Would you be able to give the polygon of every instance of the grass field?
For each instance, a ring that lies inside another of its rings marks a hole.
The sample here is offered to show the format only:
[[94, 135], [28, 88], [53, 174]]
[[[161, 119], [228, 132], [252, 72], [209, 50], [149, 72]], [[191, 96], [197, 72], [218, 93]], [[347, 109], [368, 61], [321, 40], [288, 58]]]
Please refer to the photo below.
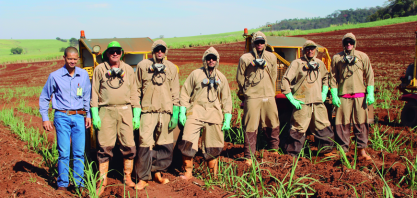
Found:
[[[53, 39], [21, 39], [17, 40], [11, 39], [0, 39], [0, 63], [15, 62], [32, 62], [42, 60], [47, 60], [54, 59], [62, 55], [62, 52], [58, 52], [60, 48], [69, 46], [69, 42], [64, 42]], [[13, 55], [10, 50], [15, 47], [19, 47], [23, 48], [23, 53], [19, 55]]]

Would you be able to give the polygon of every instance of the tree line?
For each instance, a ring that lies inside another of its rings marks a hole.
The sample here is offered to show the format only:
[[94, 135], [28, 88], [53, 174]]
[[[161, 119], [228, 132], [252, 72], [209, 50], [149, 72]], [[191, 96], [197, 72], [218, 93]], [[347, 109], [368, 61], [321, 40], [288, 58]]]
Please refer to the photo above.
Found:
[[286, 19], [279, 21], [275, 23], [267, 23], [265, 28], [261, 29], [264, 31], [291, 30], [297, 29], [302, 30], [316, 29], [328, 27], [334, 25], [339, 25], [351, 23], [360, 23], [369, 22], [370, 20], [369, 16], [375, 13], [383, 7], [376, 6], [378, 7], [364, 8], [351, 9], [343, 10], [337, 10], [323, 18], [322, 17], [318, 17], [299, 19], [298, 18], [292, 19]]
[[416, 6], [416, 2], [417, 0], [388, 0], [386, 6], [380, 9], [376, 12], [369, 16], [370, 21], [375, 21], [387, 19], [392, 18], [409, 16], [417, 14]]

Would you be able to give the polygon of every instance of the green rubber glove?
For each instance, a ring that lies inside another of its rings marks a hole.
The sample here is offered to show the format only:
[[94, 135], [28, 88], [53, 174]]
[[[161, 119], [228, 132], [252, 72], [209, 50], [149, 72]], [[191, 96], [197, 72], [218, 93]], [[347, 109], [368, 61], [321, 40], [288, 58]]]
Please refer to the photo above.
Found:
[[293, 93], [289, 93], [285, 95], [289, 100], [295, 107], [295, 108], [299, 110], [302, 109], [301, 103], [302, 104], [304, 104], [304, 102], [294, 99], [293, 95], [291, 94]]
[[227, 131], [230, 130], [230, 124], [232, 116], [232, 114], [227, 113], [225, 114], [224, 115], [224, 122], [221, 130], [223, 131]]
[[332, 97], [332, 101], [333, 105], [337, 106], [335, 107], [340, 107], [341, 102], [339, 97], [338, 96], [338, 88], [331, 88], [330, 92], [331, 92]]
[[367, 94], [366, 101], [368, 105], [372, 105], [375, 101], [374, 94], [374, 86], [367, 86]]
[[133, 108], [133, 117], [132, 121], [134, 130], [136, 130], [140, 128], [140, 120], [141, 110], [143, 109], [139, 108]]
[[327, 97], [328, 89], [329, 91], [328, 86], [324, 85], [323, 84], [322, 94], [321, 92], [322, 98], [322, 102], [325, 102]]
[[171, 119], [169, 123], [169, 130], [171, 130], [175, 129], [178, 123], [178, 122], [179, 106], [173, 106], [173, 113]]
[[101, 126], [101, 120], [98, 113], [98, 107], [91, 107], [91, 111], [93, 126], [96, 130], [100, 130]]
[[185, 127], [186, 118], [187, 120], [186, 115], [186, 107], [182, 106], [180, 106], [179, 115], [179, 121], [183, 127], [184, 125]]

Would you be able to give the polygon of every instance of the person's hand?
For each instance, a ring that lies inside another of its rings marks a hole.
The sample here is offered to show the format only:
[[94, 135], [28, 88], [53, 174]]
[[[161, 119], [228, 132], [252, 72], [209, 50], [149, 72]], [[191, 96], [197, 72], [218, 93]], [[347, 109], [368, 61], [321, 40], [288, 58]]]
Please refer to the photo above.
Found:
[[140, 122], [141, 108], [133, 108], [133, 117], [132, 121], [134, 130], [138, 130], [140, 127]]
[[321, 92], [322, 98], [322, 102], [325, 102], [327, 97], [328, 90], [328, 86], [323, 85], [322, 94]]
[[87, 129], [91, 127], [91, 118], [85, 118], [85, 126]]
[[53, 127], [50, 121], [43, 121], [43, 126], [44, 130], [48, 131], [52, 131], [53, 129]]
[[226, 113], [224, 116], [224, 122], [221, 130], [223, 131], [227, 131], [230, 130], [230, 124], [232, 116], [232, 114]]
[[374, 93], [374, 86], [367, 86], [367, 95], [366, 99], [367, 105], [371, 105], [375, 102]]
[[186, 115], [186, 107], [182, 106], [180, 108], [179, 117], [179, 121], [183, 127], [184, 125], [185, 127], [186, 118], [187, 120]]
[[178, 123], [178, 122], [179, 106], [173, 106], [173, 113], [171, 119], [169, 123], [169, 129], [170, 131], [176, 128], [176, 127]]
[[304, 104], [304, 102], [297, 100], [293, 97], [292, 93], [289, 93], [285, 95], [290, 102], [292, 103], [295, 108], [299, 110], [302, 109], [302, 104]]
[[338, 96], [338, 89], [336, 88], [331, 88], [330, 92], [331, 90], [332, 100], [333, 105], [337, 106], [335, 107], [340, 107], [341, 102], [339, 97]]
[[91, 111], [93, 126], [96, 130], [100, 130], [101, 126], [101, 120], [98, 114], [98, 107], [93, 107], [92, 106]]

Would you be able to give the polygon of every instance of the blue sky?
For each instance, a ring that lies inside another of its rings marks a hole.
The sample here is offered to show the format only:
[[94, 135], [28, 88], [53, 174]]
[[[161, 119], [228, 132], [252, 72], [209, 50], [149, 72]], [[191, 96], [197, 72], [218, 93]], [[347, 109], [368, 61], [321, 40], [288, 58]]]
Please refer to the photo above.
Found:
[[324, 17], [336, 10], [363, 8], [368, 7], [383, 6], [386, 1], [368, 0], [350, 0], [346, 1], [324, 0], [254, 0], [250, 1], [244, 0], [216, 0], [194, 1], [189, 0], [167, 1], [163, 0], [151, 1], [125, 1], [121, 0], [115, 1], [87, 1], [73, 0], [67, 1], [57, 0], [51, 1], [39, 0], [35, 1], [7, 0], [0, 0], [0, 39], [54, 39], [58, 37], [68, 39], [72, 37], [79, 38], [80, 30], [84, 30], [87, 38], [106, 38], [145, 37], [156, 38], [162, 35], [167, 38], [220, 33], [243, 30], [245, 28], [256, 28], [267, 23], [291, 18]]

